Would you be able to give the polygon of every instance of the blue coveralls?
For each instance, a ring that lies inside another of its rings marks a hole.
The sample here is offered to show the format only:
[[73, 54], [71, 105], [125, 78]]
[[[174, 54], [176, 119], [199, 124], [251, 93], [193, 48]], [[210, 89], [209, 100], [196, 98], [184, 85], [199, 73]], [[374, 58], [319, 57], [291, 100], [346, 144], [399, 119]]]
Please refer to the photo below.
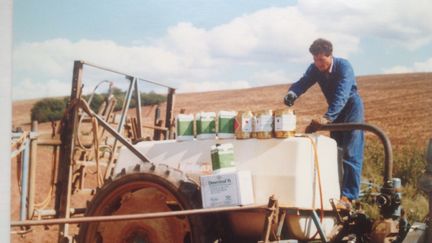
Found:
[[[292, 85], [289, 90], [294, 92], [298, 97], [310, 88], [313, 84], [318, 83], [325, 97], [328, 104], [328, 109], [324, 116], [329, 119], [332, 123], [359, 123], [364, 122], [364, 109], [362, 100], [357, 91], [357, 86], [353, 69], [350, 63], [345, 59], [333, 57], [333, 63], [329, 73], [323, 73], [318, 70], [314, 64], [311, 64], [302, 78]], [[341, 195], [353, 199], [357, 199], [359, 195], [361, 175], [362, 171], [364, 144], [364, 132], [359, 130], [343, 132], [331, 132], [330, 136], [336, 140], [338, 147], [343, 148], [343, 167], [344, 171], [341, 189]]]

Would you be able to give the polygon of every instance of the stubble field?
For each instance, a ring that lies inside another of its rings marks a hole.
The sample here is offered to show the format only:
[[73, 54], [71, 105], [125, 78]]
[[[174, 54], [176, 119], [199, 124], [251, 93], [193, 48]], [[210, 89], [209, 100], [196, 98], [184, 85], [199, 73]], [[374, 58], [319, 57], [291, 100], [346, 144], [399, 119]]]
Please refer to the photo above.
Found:
[[[390, 139], [394, 148], [408, 146], [425, 147], [432, 134], [432, 73], [416, 73], [412, 74], [403, 74], [363, 76], [357, 78], [359, 90], [365, 105], [365, 114], [366, 122], [377, 126], [386, 132]], [[267, 109], [279, 109], [284, 107], [282, 99], [290, 85], [286, 84], [239, 90], [233, 90], [177, 94], [175, 98], [175, 114], [179, 113], [180, 109], [185, 109], [186, 113], [195, 113], [200, 111], [241, 110], [248, 110], [255, 111]], [[297, 117], [297, 131], [302, 132], [312, 118], [322, 116], [325, 112], [327, 106], [317, 84], [297, 101], [294, 107]], [[36, 201], [42, 200], [48, 193], [51, 174], [50, 151], [42, 149], [38, 152], [40, 162], [37, 172], [36, 186], [37, 190]], [[21, 127], [26, 131], [30, 131], [30, 112], [32, 105], [38, 100], [13, 101], [13, 127]], [[35, 227], [32, 233], [28, 234], [23, 238], [16, 235], [12, 235], [12, 242], [56, 242], [56, 226], [47, 230], [40, 227]], [[17, 163], [13, 159], [11, 168], [12, 200], [11, 220], [18, 220], [19, 210], [19, 191], [17, 175]], [[43, 123], [38, 126], [42, 137], [50, 137], [52, 128], [50, 123]], [[149, 114], [149, 122], [153, 116], [150, 108], [145, 108], [143, 112]]]

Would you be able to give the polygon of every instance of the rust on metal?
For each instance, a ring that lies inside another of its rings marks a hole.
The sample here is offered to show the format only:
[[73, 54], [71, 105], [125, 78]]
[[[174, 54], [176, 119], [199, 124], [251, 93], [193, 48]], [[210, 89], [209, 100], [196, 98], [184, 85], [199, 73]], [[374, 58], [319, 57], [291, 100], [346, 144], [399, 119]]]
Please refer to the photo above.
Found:
[[167, 108], [166, 112], [165, 127], [170, 130], [168, 130], [168, 134], [166, 135], [166, 139], [172, 139], [173, 137], [172, 129], [171, 128], [173, 124], [172, 125], [173, 113], [173, 109], [175, 101], [175, 89], [171, 88], [169, 88], [169, 90], [167, 98]]
[[[74, 148], [74, 143], [78, 121], [78, 111], [75, 107], [66, 112], [61, 125], [62, 128], [61, 133], [61, 137], [62, 145], [60, 149], [60, 156], [57, 175], [55, 206], [55, 210], [57, 213], [57, 217], [62, 218], [69, 218], [71, 214], [69, 214], [72, 178], [72, 159]], [[81, 94], [83, 70], [83, 62], [79, 61], [75, 61], [74, 64], [70, 102], [69, 106], [76, 100], [80, 98]], [[63, 239], [63, 236], [68, 235], [68, 225], [60, 225], [59, 235], [59, 239]]]
[[270, 242], [270, 236], [274, 223], [279, 221], [278, 219], [279, 213], [279, 209], [278, 202], [274, 195], [273, 194], [270, 198], [267, 206], [268, 210], [266, 215], [263, 233], [263, 242], [266, 243]]
[[[31, 138], [30, 145], [30, 166], [29, 181], [28, 202], [28, 212], [27, 210], [28, 219], [31, 219], [33, 214], [35, 201], [36, 170], [37, 164], [37, 136], [33, 137], [35, 138]], [[31, 130], [32, 133], [37, 133], [38, 131], [38, 125], [37, 121], [33, 121], [32, 123]]]
[[165, 212], [147, 213], [143, 213], [124, 215], [100, 216], [77, 217], [73, 218], [60, 218], [56, 219], [36, 220], [15, 221], [11, 221], [11, 227], [31, 226], [42, 225], [47, 225], [66, 224], [64, 223], [73, 224], [95, 222], [118, 221], [127, 220], [148, 219], [165, 217], [169, 217], [186, 216], [203, 214], [216, 213], [235, 211], [252, 210], [266, 210], [268, 205], [249, 205], [247, 206], [242, 206], [226, 207], [203, 209], [184, 210], [180, 211]]

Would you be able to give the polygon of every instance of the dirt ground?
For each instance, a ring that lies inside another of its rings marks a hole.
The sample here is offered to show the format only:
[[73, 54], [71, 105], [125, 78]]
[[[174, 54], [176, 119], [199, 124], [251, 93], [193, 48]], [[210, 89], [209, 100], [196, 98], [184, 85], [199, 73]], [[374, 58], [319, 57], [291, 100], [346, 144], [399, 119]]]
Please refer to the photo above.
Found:
[[[432, 136], [432, 73], [416, 73], [414, 74], [406, 74], [363, 76], [357, 78], [360, 93], [364, 101], [366, 122], [376, 125], [385, 131], [389, 136], [393, 146], [405, 146], [409, 145], [425, 147], [428, 141]], [[180, 109], [185, 109], [187, 113], [195, 113], [200, 111], [241, 110], [248, 110], [255, 111], [267, 109], [277, 109], [284, 108], [282, 99], [290, 85], [276, 85], [249, 89], [193, 93], [187, 93], [177, 94], [175, 100], [175, 114], [179, 113]], [[302, 132], [312, 118], [322, 116], [325, 112], [327, 106], [325, 100], [316, 84], [314, 87], [297, 101], [294, 107], [297, 117], [297, 130]], [[36, 201], [41, 202], [48, 194], [52, 170], [51, 149], [41, 147], [38, 152], [38, 162], [36, 187], [37, 192]], [[26, 131], [30, 131], [30, 112], [32, 105], [38, 100], [13, 101], [13, 127], [21, 127]], [[11, 236], [12, 242], [55, 242], [57, 237], [57, 227], [53, 226], [46, 229], [39, 227], [34, 227], [32, 232], [22, 237], [15, 234]], [[12, 202], [11, 221], [19, 220], [19, 189], [17, 175], [17, 161], [13, 159], [11, 168], [12, 188], [11, 200]], [[52, 130], [51, 123], [39, 124], [39, 131], [42, 137], [50, 137]], [[153, 117], [152, 109], [148, 107], [142, 112], [148, 115], [147, 121], [151, 121]], [[79, 203], [86, 203], [84, 199]]]

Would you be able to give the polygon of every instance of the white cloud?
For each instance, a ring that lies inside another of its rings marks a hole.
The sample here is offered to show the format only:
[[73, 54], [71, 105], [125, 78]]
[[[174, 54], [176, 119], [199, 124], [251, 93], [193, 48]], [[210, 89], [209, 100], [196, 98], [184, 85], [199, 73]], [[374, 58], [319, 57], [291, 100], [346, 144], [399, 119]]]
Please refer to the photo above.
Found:
[[321, 0], [300, 0], [298, 6], [299, 9], [321, 29], [345, 33], [350, 36], [355, 36], [364, 37], [366, 36], [378, 38], [397, 44], [409, 49], [417, 49], [432, 41], [432, 15], [430, 15], [430, 9], [432, 9], [432, 1], [426, 0], [415, 0], [411, 1], [401, 0], [364, 0], [360, 1], [354, 0], [340, 0], [326, 1], [324, 5]]
[[398, 66], [394, 66], [390, 68], [382, 70], [384, 71], [382, 72], [386, 74], [401, 73], [408, 73], [413, 72], [413, 69], [409, 67], [397, 65]]
[[30, 99], [37, 98], [50, 97], [57, 96], [57, 97], [70, 95], [71, 88], [71, 84], [63, 82], [58, 80], [52, 79], [45, 81], [37, 81], [30, 78], [25, 78], [22, 82], [19, 87], [13, 89], [12, 96], [15, 99]]
[[220, 90], [235, 89], [239, 89], [250, 88], [249, 82], [244, 80], [238, 80], [234, 81], [214, 81], [192, 82], [187, 82], [189, 81], [182, 82], [180, 88], [179, 86], [179, 91], [182, 92], [197, 92], [213, 90]]
[[251, 79], [255, 81], [255, 83], [258, 83], [262, 85], [267, 85], [283, 83], [290, 83], [294, 81], [297, 81], [292, 78], [290, 78], [290, 74], [283, 70], [263, 70], [258, 72], [257, 72], [253, 75]]
[[[432, 43], [432, 15], [428, 14], [432, 6], [432, 1], [426, 0], [407, 1], [397, 0], [376, 1], [372, 0], [336, 0], [323, 2], [319, 0], [299, 0], [297, 5], [277, 8], [273, 7], [240, 16], [209, 29], [199, 28], [188, 22], [181, 22], [167, 29], [165, 35], [157, 39], [135, 40], [132, 46], [121, 45], [109, 40], [89, 40], [83, 39], [75, 42], [62, 38], [30, 43], [18, 43], [14, 49], [15, 98], [22, 97], [30, 97], [34, 92], [47, 93], [43, 91], [22, 88], [23, 85], [29, 85], [28, 76], [33, 80], [40, 80], [35, 85], [39, 85], [46, 80], [62, 80], [68, 87], [71, 81], [73, 60], [84, 60], [100, 65], [109, 67], [152, 80], [168, 83], [185, 91], [215, 89], [223, 86], [236, 88], [284, 82], [290, 79], [289, 74], [282, 70], [289, 65], [302, 64], [307, 65], [311, 60], [308, 50], [310, 44], [317, 36], [331, 39], [335, 47], [335, 55], [347, 57], [358, 51], [364, 37], [382, 39], [388, 43], [413, 50]], [[395, 67], [395, 70], [410, 69], [427, 69], [428, 65], [424, 68], [420, 62], [412, 67]], [[305, 70], [298, 70], [294, 73], [298, 76]], [[249, 80], [245, 81], [228, 82], [229, 80]], [[95, 80], [103, 77], [93, 76]], [[30, 92], [25, 96], [24, 90]]]
[[383, 70], [383, 72], [388, 74], [391, 73], [401, 73], [420, 72], [432, 72], [432, 58], [430, 58], [423, 62], [416, 62], [411, 66], [405, 66], [399, 65], [386, 69]]

